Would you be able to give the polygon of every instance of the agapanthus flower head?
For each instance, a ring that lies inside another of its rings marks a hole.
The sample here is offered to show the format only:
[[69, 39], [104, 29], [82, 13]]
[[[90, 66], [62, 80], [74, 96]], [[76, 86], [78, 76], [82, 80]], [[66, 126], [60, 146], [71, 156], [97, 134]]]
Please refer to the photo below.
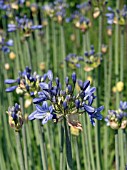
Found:
[[80, 67], [80, 62], [85, 60], [83, 58], [82, 56], [75, 55], [77, 54], [70, 54], [72, 53], [68, 54], [66, 58], [65, 59], [66, 63], [67, 62], [68, 67], [72, 68], [70, 69], [75, 69]]
[[0, 10], [5, 10], [3, 11], [10, 10], [11, 7], [9, 2], [5, 0], [1, 0], [0, 3]]
[[127, 7], [125, 4], [124, 7], [120, 10], [116, 9], [118, 10], [115, 11], [110, 7], [107, 8], [109, 12], [106, 14], [107, 19], [107, 23], [111, 25], [114, 24], [118, 24], [122, 26], [125, 25], [126, 20], [127, 16]]
[[9, 119], [9, 124], [13, 129], [14, 127], [15, 131], [17, 131], [21, 130], [24, 120], [21, 110], [20, 105], [17, 104], [17, 103], [13, 106], [8, 108], [7, 115], [8, 113]]
[[[62, 120], [62, 119], [66, 119], [69, 126], [72, 126], [81, 130], [83, 128], [82, 127], [78, 119], [81, 114], [86, 113], [89, 115], [91, 123], [94, 125], [95, 123], [94, 119], [101, 120], [102, 116], [100, 112], [105, 108], [101, 107], [97, 108], [92, 107], [93, 101], [94, 101], [96, 97], [93, 92], [97, 91], [95, 87], [90, 87], [90, 82], [88, 81], [82, 82], [84, 81], [78, 80], [75, 72], [73, 72], [71, 78], [66, 77], [65, 82], [65, 88], [63, 89], [59, 78], [57, 77], [53, 80], [53, 75], [51, 71], [48, 71], [49, 76], [48, 74], [49, 79], [48, 82], [44, 82], [40, 83], [41, 92], [38, 92], [38, 97], [33, 99], [33, 101], [36, 105], [37, 106], [36, 111], [30, 114], [29, 116], [29, 120], [37, 119], [41, 119], [43, 120], [43, 115], [45, 115], [44, 117], [46, 117], [46, 121], [50, 119], [52, 119], [56, 122], [58, 122]], [[79, 90], [77, 94], [76, 90], [76, 83], [80, 84], [79, 85], [80, 90]], [[38, 105], [42, 102], [42, 106]], [[46, 105], [46, 109], [44, 109], [45, 104]], [[35, 115], [39, 115], [41, 117], [39, 117]], [[39, 107], [40, 109], [37, 108]], [[39, 114], [37, 113], [40, 112]]]
[[80, 10], [82, 14], [84, 14], [90, 10], [91, 8], [91, 4], [88, 0], [88, 2], [86, 2], [79, 4], [76, 5], [77, 9], [79, 9]]
[[86, 62], [84, 69], [84, 70], [88, 72], [96, 68], [101, 64], [102, 58], [102, 53], [96, 53], [93, 45], [91, 45], [91, 47], [90, 51], [85, 51], [84, 56], [85, 54], [85, 64]]
[[0, 33], [0, 51], [3, 51], [5, 53], [9, 53], [10, 51], [10, 47], [13, 46], [13, 41], [14, 40], [10, 39], [7, 40], [6, 36], [2, 33]]
[[30, 19], [26, 17], [28, 16], [24, 15], [25, 16], [21, 18], [17, 16], [15, 17], [15, 21], [12, 22], [8, 24], [8, 32], [13, 32], [17, 30], [20, 30], [24, 37], [26, 37], [31, 36], [29, 35], [33, 32], [31, 31], [38, 30], [42, 29], [42, 25], [34, 25], [33, 21]]
[[91, 27], [91, 23], [89, 19], [85, 17], [84, 18], [84, 14], [83, 16], [79, 11], [74, 11], [73, 15], [72, 13], [70, 17], [66, 18], [66, 21], [67, 23], [72, 22], [75, 27], [79, 29], [84, 33]]
[[37, 93], [40, 89], [39, 83], [45, 81], [47, 77], [49, 80], [52, 79], [52, 75], [51, 75], [50, 71], [46, 74], [42, 75], [44, 76], [39, 76], [35, 71], [32, 75], [32, 72], [30, 68], [28, 67], [26, 67], [24, 71], [20, 72], [19, 71], [19, 75], [16, 80], [12, 79], [7, 79], [5, 80], [5, 84], [9, 84], [14, 86], [12, 86], [7, 88], [6, 91], [7, 92], [11, 92], [16, 90], [17, 93], [23, 95], [27, 95], [32, 96], [30, 97], [36, 96]]
[[46, 5], [42, 6], [43, 13], [47, 16], [51, 18], [54, 16], [54, 10], [53, 3], [47, 3], [49, 4], [44, 4]]
[[118, 128], [125, 129], [127, 126], [127, 112], [125, 112], [127, 109], [127, 102], [124, 102], [120, 101], [120, 104], [118, 110], [109, 110], [108, 113], [107, 117], [105, 119], [106, 123], [107, 121], [107, 126], [109, 126], [113, 129], [120, 129]]

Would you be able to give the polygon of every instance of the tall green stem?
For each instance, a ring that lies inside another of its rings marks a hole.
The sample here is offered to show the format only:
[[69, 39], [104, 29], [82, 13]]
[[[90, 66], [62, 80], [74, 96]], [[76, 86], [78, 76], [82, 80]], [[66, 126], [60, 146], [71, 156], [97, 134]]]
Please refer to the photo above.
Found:
[[[27, 150], [27, 146], [26, 133], [26, 128], [25, 123], [22, 128], [23, 141], [24, 151], [24, 158], [25, 166], [25, 170], [28, 170], [28, 155], [27, 157], [28, 153]], [[23, 116], [25, 114], [24, 111], [24, 102], [22, 97], [20, 99], [20, 103], [21, 109]]]
[[116, 130], [115, 133], [115, 158], [116, 170], [120, 170], [119, 165], [119, 147], [118, 134], [118, 130]]
[[16, 132], [15, 136], [16, 134], [17, 148], [18, 156], [19, 160], [20, 170], [25, 170], [24, 163], [23, 155], [22, 150], [21, 141], [20, 134], [21, 133], [17, 132]]
[[70, 138], [70, 134], [69, 129], [66, 122], [66, 120], [64, 117], [64, 124], [65, 132], [66, 144], [66, 148], [67, 160], [67, 164], [68, 170], [73, 170], [72, 156], [71, 142]]

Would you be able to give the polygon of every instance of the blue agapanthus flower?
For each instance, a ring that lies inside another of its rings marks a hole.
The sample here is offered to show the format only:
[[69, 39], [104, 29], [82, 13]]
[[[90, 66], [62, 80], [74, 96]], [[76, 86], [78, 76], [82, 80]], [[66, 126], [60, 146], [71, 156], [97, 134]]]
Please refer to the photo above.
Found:
[[46, 79], [50, 80], [52, 79], [52, 75], [50, 70], [45, 74], [43, 76], [39, 76], [35, 71], [32, 75], [32, 70], [28, 67], [26, 67], [24, 71], [20, 72], [19, 71], [19, 75], [16, 80], [12, 79], [7, 79], [5, 80], [5, 84], [13, 85], [10, 87], [6, 88], [6, 92], [12, 92], [16, 90], [17, 93], [24, 94], [28, 93], [32, 98], [40, 89], [39, 83], [45, 81]]
[[80, 62], [85, 60], [84, 59], [82, 56], [75, 55], [77, 54], [70, 54], [72, 53], [68, 54], [66, 58], [65, 59], [66, 63], [67, 62], [68, 67], [72, 68], [73, 69], [79, 68], [80, 66]]
[[28, 120], [41, 119], [42, 120], [42, 124], [48, 123], [46, 122], [50, 120], [53, 118], [53, 113], [54, 111], [52, 106], [48, 106], [48, 105], [47, 101], [44, 101], [42, 105], [43, 106], [37, 105], [36, 106], [36, 111], [35, 111], [28, 116]]
[[109, 109], [108, 114], [105, 119], [107, 126], [109, 126], [113, 129], [120, 129], [118, 128], [125, 129], [127, 126], [127, 111], [126, 113], [127, 107], [127, 102], [120, 101], [120, 104], [118, 110], [110, 110]]
[[[96, 90], [96, 88], [94, 87], [90, 87], [90, 81], [86, 81], [84, 82], [81, 80], [77, 80], [76, 72], [72, 73], [71, 79], [67, 78], [66, 76], [65, 83], [65, 88], [63, 89], [59, 78], [57, 76], [54, 81], [52, 71], [48, 71], [48, 78], [49, 78], [47, 82], [43, 82], [39, 83], [41, 91], [38, 92], [38, 97], [33, 99], [33, 101], [37, 106], [36, 111], [31, 114], [30, 117], [32, 117], [32, 121], [35, 118], [40, 119], [45, 115], [47, 120], [51, 118], [56, 120], [54, 121], [56, 122], [60, 121], [65, 118], [70, 126], [74, 126], [73, 125], [77, 128], [81, 129], [81, 125], [78, 119], [79, 115], [85, 113], [89, 115], [92, 125], [95, 125], [95, 119], [100, 120], [102, 119], [101, 111], [105, 108], [102, 106], [98, 108], [95, 108], [92, 106], [93, 102], [96, 98], [94, 94]], [[78, 84], [80, 91], [76, 92], [76, 84]], [[42, 103], [42, 107], [41, 108], [39, 104]], [[49, 106], [44, 102], [48, 102]], [[44, 107], [46, 104], [46, 108]], [[36, 113], [41, 112], [38, 114]], [[41, 114], [42, 113], [43, 113], [45, 114]], [[53, 112], [53, 117], [52, 115]]]
[[0, 35], [0, 50], [4, 52], [5, 53], [9, 53], [10, 51], [10, 47], [13, 46], [13, 40], [12, 39], [6, 40], [6, 38], [2, 35]]
[[17, 16], [15, 18], [15, 22], [13, 24], [11, 23], [8, 24], [8, 30], [7, 28], [8, 32], [13, 32], [17, 30], [20, 30], [23, 34], [25, 36], [29, 36], [31, 32], [35, 30], [39, 30], [42, 29], [42, 25], [34, 25], [33, 21], [30, 19], [26, 17], [28, 16], [25, 15], [21, 18]]

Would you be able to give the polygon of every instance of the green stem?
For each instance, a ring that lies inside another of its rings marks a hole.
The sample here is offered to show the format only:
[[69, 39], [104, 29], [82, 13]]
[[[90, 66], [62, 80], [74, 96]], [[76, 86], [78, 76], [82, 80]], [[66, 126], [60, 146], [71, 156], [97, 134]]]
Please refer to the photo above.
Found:
[[[125, 165], [124, 154], [124, 149], [125, 149], [124, 146], [123, 133], [121, 129], [119, 131], [119, 141], [120, 155], [121, 160], [120, 165], [120, 169], [124, 169]], [[126, 152], [127, 151], [125, 151], [125, 152]]]
[[57, 75], [57, 67], [58, 69], [57, 60], [57, 54], [56, 41], [56, 37], [57, 39], [56, 34], [56, 30], [54, 21], [52, 21], [52, 29], [53, 43], [53, 66], [55, 75]]
[[74, 147], [75, 145], [76, 158], [77, 166], [77, 170], [80, 170], [81, 169], [80, 162], [80, 158], [78, 144], [78, 140], [76, 136], [74, 139], [75, 144]]
[[64, 124], [65, 132], [66, 144], [66, 148], [67, 162], [67, 166], [68, 170], [73, 170], [72, 156], [71, 142], [70, 138], [70, 134], [69, 129], [66, 122], [66, 120], [64, 117]]
[[59, 129], [58, 128], [59, 133], [59, 137], [60, 147], [60, 164], [59, 168], [60, 170], [64, 170], [63, 166], [64, 162], [64, 128], [62, 123], [61, 121], [58, 127]]
[[64, 29], [63, 25], [60, 25], [61, 39], [61, 50], [62, 54], [61, 52], [63, 62], [62, 60], [63, 64], [64, 62], [63, 75], [63, 82], [64, 82], [66, 75], [66, 65], [65, 61], [66, 53], [65, 42], [65, 38]]
[[120, 170], [119, 165], [119, 147], [118, 134], [118, 130], [116, 130], [115, 133], [115, 158], [116, 170]]
[[87, 126], [86, 115], [85, 114], [81, 115], [83, 116], [83, 132], [82, 132], [84, 135], [84, 140], [86, 148], [87, 159], [86, 162], [87, 160], [88, 169], [90, 170], [91, 169], [90, 162], [91, 164], [90, 157], [89, 148], [88, 139]]
[[16, 132], [15, 136], [16, 134], [17, 148], [18, 158], [19, 160], [20, 170], [25, 170], [23, 156], [21, 143], [20, 134], [21, 133], [17, 132]]
[[[115, 27], [115, 69], [116, 83], [119, 81], [119, 27], [118, 23]], [[116, 95], [116, 109], [118, 107], [119, 103], [119, 94], [117, 90]], [[117, 0], [117, 3], [116, 8], [119, 9], [119, 0]]]
[[39, 127], [38, 131], [39, 129], [38, 133], [40, 142], [38, 143], [40, 143], [41, 155], [42, 162], [43, 166], [43, 169], [46, 170], [48, 169], [48, 165], [47, 156], [45, 150], [46, 149], [45, 146], [44, 136], [43, 131], [43, 127], [41, 127], [40, 122], [39, 120], [38, 122], [38, 129]]
[[[27, 150], [27, 146], [26, 133], [26, 128], [25, 123], [22, 128], [23, 144], [24, 148], [24, 158], [25, 166], [25, 170], [28, 170], [28, 155], [27, 157], [28, 153]], [[24, 114], [24, 102], [22, 97], [20, 97], [20, 102], [21, 110], [24, 117], [25, 112]]]
[[49, 132], [49, 127], [47, 123], [46, 128], [48, 140], [50, 147], [50, 154], [51, 160], [52, 170], [53, 170], [57, 169], [55, 168], [55, 164], [53, 163], [55, 163], [54, 156], [52, 148], [52, 145]]

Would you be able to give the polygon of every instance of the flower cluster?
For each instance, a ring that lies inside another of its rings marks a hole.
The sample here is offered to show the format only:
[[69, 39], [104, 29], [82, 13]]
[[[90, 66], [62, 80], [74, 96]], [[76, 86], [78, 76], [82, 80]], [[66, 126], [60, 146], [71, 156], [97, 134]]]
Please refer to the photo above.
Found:
[[73, 15], [72, 13], [70, 17], [66, 18], [66, 22], [68, 23], [72, 22], [75, 27], [79, 29], [83, 32], [85, 33], [91, 26], [91, 23], [89, 19], [85, 17], [78, 11], [74, 11]]
[[[79, 115], [83, 114], [84, 113], [88, 113], [92, 125], [95, 125], [95, 119], [100, 120], [102, 119], [102, 115], [99, 113], [105, 108], [102, 106], [98, 108], [94, 108], [92, 105], [95, 98], [94, 93], [97, 89], [94, 87], [90, 88], [90, 81], [83, 82], [82, 80], [77, 80], [76, 77], [76, 73], [73, 73], [71, 79], [67, 78], [66, 76], [65, 83], [65, 88], [63, 89], [59, 79], [57, 76], [54, 81], [52, 71], [48, 71], [48, 78], [49, 78], [48, 82], [42, 82], [39, 84], [41, 88], [41, 90], [38, 94], [38, 98], [34, 98], [33, 101], [35, 105], [36, 103], [36, 110], [32, 113], [30, 114], [28, 118], [29, 120], [38, 119], [42, 119], [43, 124], [47, 122], [48, 120], [52, 119], [56, 122], [63, 120], [61, 119], [66, 119], [69, 126], [72, 126], [76, 128], [81, 130], [82, 128], [81, 124], [79, 121]], [[80, 91], [76, 94], [75, 86], [77, 82], [80, 89]], [[39, 104], [42, 103], [42, 106]]]
[[95, 50], [93, 45], [91, 45], [91, 48], [89, 52], [86, 51], [85, 54], [85, 60], [86, 64], [84, 68], [85, 71], [89, 71], [93, 70], [93, 69], [98, 67], [101, 63], [102, 59], [102, 53], [98, 54], [100, 53], [95, 53]]
[[66, 15], [66, 8], [68, 8], [68, 4], [66, 3], [62, 0], [56, 0], [52, 3], [50, 3], [43, 6], [42, 9], [46, 16], [50, 16], [49, 17], [54, 19], [56, 21], [61, 24], [63, 21]]
[[21, 34], [22, 32], [25, 37], [31, 36], [30, 35], [33, 30], [42, 29], [42, 25], [34, 25], [32, 20], [28, 18], [27, 17], [25, 14], [23, 18], [15, 17], [15, 21], [11, 23], [8, 24], [8, 32], [13, 32], [17, 30], [18, 28], [21, 32]]
[[26, 67], [24, 71], [23, 72], [19, 72], [19, 77], [16, 78], [18, 79], [13, 80], [15, 79], [7, 79], [5, 80], [5, 84], [18, 84], [7, 88], [6, 87], [6, 92], [12, 92], [16, 90], [17, 93], [22, 95], [23, 94], [30, 94], [28, 95], [32, 96], [36, 95], [40, 88], [39, 84], [42, 80], [43, 82], [45, 78], [46, 80], [46, 75], [42, 76], [37, 75], [35, 71], [32, 75], [31, 70], [29, 67]]
[[127, 7], [125, 4], [122, 10], [116, 10], [116, 12], [110, 7], [108, 7], [108, 11], [110, 12], [106, 14], [107, 19], [107, 23], [111, 25], [114, 24], [118, 24], [122, 26], [123, 24], [124, 26], [126, 21], [127, 15]]
[[127, 102], [124, 102], [120, 101], [120, 105], [118, 110], [109, 110], [107, 117], [105, 119], [106, 123], [107, 121], [107, 126], [109, 126], [113, 129], [117, 129], [116, 130], [120, 128], [123, 129], [125, 129], [127, 126], [127, 111], [126, 113], [127, 109]]
[[3, 51], [5, 53], [9, 53], [10, 52], [10, 48], [9, 47], [13, 46], [13, 40], [12, 39], [6, 40], [5, 36], [2, 35], [4, 34], [0, 34], [0, 51]]
[[72, 68], [73, 69], [79, 68], [80, 66], [80, 61], [84, 61], [84, 58], [81, 56], [79, 56], [75, 54], [68, 54], [66, 58], [65, 59], [66, 63], [67, 62], [68, 67]]
[[7, 113], [9, 117], [9, 124], [13, 129], [14, 127], [15, 131], [19, 131], [22, 127], [24, 121], [22, 113], [20, 107], [21, 106], [16, 103], [13, 107], [9, 107]]

